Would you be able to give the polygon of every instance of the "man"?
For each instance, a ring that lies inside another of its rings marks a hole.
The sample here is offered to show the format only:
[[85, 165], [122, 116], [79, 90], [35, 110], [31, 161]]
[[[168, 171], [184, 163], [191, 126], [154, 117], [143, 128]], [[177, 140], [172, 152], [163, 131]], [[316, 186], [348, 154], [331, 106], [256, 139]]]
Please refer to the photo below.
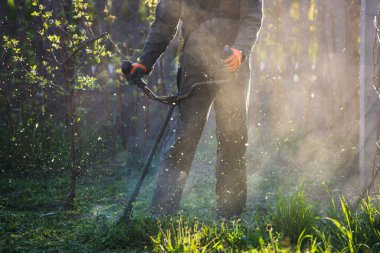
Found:
[[[218, 215], [227, 219], [240, 214], [245, 206], [247, 191], [246, 165], [245, 154], [247, 143], [247, 102], [250, 76], [249, 57], [261, 26], [262, 16], [262, 0], [160, 0], [157, 6], [154, 21], [139, 62], [133, 64], [128, 78], [138, 78], [150, 72], [156, 61], [165, 50], [175, 34], [180, 19], [184, 43], [181, 55], [178, 87], [180, 92], [186, 92], [193, 83], [210, 80], [230, 80], [219, 87], [202, 87], [196, 90], [190, 98], [182, 101], [178, 106], [178, 117], [175, 128], [171, 133], [174, 137], [174, 141], [169, 149], [165, 151], [163, 160], [158, 173], [156, 185], [152, 202], [152, 210], [154, 214], [173, 214], [178, 211], [181, 197], [198, 142], [205, 124], [211, 106], [213, 102], [216, 115], [217, 135], [218, 140], [216, 174], [217, 182], [216, 187]], [[223, 56], [223, 50], [227, 44], [230, 52], [226, 60]]]

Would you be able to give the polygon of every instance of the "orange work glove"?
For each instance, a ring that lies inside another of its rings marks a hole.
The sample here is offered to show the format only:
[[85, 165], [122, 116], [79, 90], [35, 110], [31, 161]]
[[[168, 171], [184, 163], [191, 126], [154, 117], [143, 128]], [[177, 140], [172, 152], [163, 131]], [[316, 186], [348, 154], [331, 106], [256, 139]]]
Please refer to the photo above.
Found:
[[243, 54], [240, 50], [226, 46], [225, 49], [226, 50], [230, 51], [230, 56], [224, 61], [225, 65], [225, 67], [228, 71], [233, 72], [240, 68], [241, 65], [243, 60], [244, 55]]
[[141, 78], [149, 72], [147, 67], [144, 65], [140, 63], [133, 63], [130, 71], [127, 75], [127, 78], [133, 78], [131, 79], [137, 78]]

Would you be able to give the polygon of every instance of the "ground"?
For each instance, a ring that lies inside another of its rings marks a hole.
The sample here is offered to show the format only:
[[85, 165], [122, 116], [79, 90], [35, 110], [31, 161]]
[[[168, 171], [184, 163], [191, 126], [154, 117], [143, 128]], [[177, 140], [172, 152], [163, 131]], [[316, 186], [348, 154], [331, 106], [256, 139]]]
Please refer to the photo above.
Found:
[[[138, 170], [134, 171], [131, 176], [126, 177], [127, 165], [123, 161], [125, 154], [121, 153], [113, 160], [90, 170], [82, 175], [79, 180], [76, 201], [76, 209], [72, 211], [62, 211], [61, 206], [67, 192], [68, 180], [63, 173], [19, 177], [15, 176], [1, 177], [0, 182], [1, 197], [0, 202], [0, 252], [181, 252], [197, 252], [203, 250], [217, 252], [257, 252], [271, 252], [276, 248], [285, 252], [292, 245], [294, 251], [297, 246], [311, 248], [313, 240], [323, 245], [328, 239], [330, 244], [337, 238], [348, 238], [347, 231], [340, 232], [338, 225], [328, 220], [321, 220], [320, 206], [312, 206], [308, 204], [302, 191], [296, 192], [291, 198], [267, 191], [271, 182], [262, 183], [263, 174], [249, 174], [249, 198], [246, 212], [238, 219], [231, 221], [219, 220], [215, 218], [215, 195], [213, 189], [215, 182], [212, 172], [213, 161], [204, 156], [197, 156], [182, 199], [183, 213], [176, 217], [156, 219], [149, 215], [149, 206], [154, 184], [155, 167], [149, 172], [134, 208], [134, 218], [129, 225], [115, 223], [118, 218], [137, 178]], [[351, 243], [367, 242], [373, 248], [373, 240], [380, 240], [379, 229], [372, 233], [368, 232], [367, 239], [357, 238]], [[345, 201], [333, 216], [342, 227], [346, 221], [344, 212], [340, 214]], [[373, 207], [374, 224], [380, 224], [380, 208], [377, 201], [377, 206]], [[352, 214], [352, 219], [358, 221], [363, 228], [373, 223], [365, 223]], [[332, 237], [323, 241], [323, 236], [330, 233]], [[343, 248], [345, 244], [335, 246]], [[314, 231], [315, 226], [319, 232]]]

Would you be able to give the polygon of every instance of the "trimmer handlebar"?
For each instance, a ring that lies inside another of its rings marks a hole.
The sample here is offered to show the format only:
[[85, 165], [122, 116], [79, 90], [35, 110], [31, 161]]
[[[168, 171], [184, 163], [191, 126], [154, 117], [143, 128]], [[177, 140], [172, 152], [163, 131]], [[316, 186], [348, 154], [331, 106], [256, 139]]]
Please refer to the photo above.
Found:
[[[195, 82], [185, 93], [169, 96], [160, 96], [154, 93], [141, 78], [127, 78], [127, 79], [130, 84], [138, 86], [148, 97], [156, 101], [166, 104], [170, 104], [175, 105], [180, 101], [189, 98], [194, 90], [202, 86], [219, 84], [227, 82], [227, 80], [219, 80], [209, 81]], [[122, 63], [122, 71], [125, 75], [129, 74], [132, 68], [132, 64], [130, 61], [124, 60]]]

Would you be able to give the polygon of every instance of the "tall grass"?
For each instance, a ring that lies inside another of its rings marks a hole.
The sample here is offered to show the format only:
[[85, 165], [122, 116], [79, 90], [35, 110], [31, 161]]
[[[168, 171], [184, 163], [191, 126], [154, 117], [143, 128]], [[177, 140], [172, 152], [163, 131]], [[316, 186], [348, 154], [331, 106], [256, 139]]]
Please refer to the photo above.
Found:
[[209, 224], [202, 222], [192, 222], [188, 220], [184, 221], [182, 215], [168, 226], [160, 226], [160, 231], [152, 240], [155, 252], [276, 252], [355, 252], [380, 252], [380, 209], [379, 200], [368, 197], [362, 201], [359, 210], [353, 210], [349, 205], [347, 200], [341, 195], [339, 202], [335, 203], [334, 198], [331, 198], [331, 206], [328, 213], [330, 217], [318, 218], [315, 208], [307, 203], [306, 197], [302, 189], [298, 189], [292, 196], [285, 196], [281, 191], [277, 194], [275, 211], [272, 216], [273, 228], [270, 224], [265, 227], [256, 227], [240, 221], [233, 221]]
[[[372, 199], [368, 195], [367, 199], [363, 199], [358, 210], [353, 210], [344, 196], [340, 196], [339, 206], [335, 207], [335, 213], [329, 214], [334, 217], [327, 217], [320, 219], [320, 223], [314, 229], [320, 240], [323, 244], [325, 249], [330, 248], [336, 251], [349, 252], [380, 252], [380, 207], [378, 199]], [[332, 199], [332, 205], [335, 205], [334, 201]]]
[[208, 252], [212, 249], [217, 249], [220, 241], [217, 237], [213, 238], [209, 235], [212, 235], [215, 229], [214, 225], [208, 227], [203, 224], [200, 224], [196, 221], [191, 224], [188, 220], [183, 221], [182, 215], [179, 215], [177, 220], [175, 223], [171, 223], [169, 228], [165, 229], [159, 224], [159, 232], [156, 237], [152, 237], [153, 247], [153, 252]]
[[260, 228], [243, 223], [241, 220], [225, 221], [216, 222], [207, 224], [206, 221], [191, 220], [180, 215], [177, 219], [166, 224], [160, 224], [159, 232], [156, 236], [151, 237], [153, 245], [154, 252], [242, 252], [258, 252], [258, 250], [265, 250], [265, 252], [272, 252], [273, 248], [268, 241], [268, 235], [265, 231], [265, 228]]
[[[89, 215], [94, 206], [93, 199], [104, 199], [104, 205], [114, 204], [114, 198], [120, 196], [117, 190], [105, 194], [104, 187], [110, 183], [104, 180], [102, 188], [98, 181], [82, 180], [84, 184], [80, 191], [82, 195], [95, 195], [91, 198], [83, 198], [80, 211], [59, 213], [52, 215], [45, 215], [46, 211], [32, 211], [15, 208], [15, 204], [25, 204], [26, 198], [20, 196], [30, 186], [19, 180], [12, 184], [24, 186], [8, 188], [5, 179], [0, 179], [0, 189], [6, 193], [7, 198], [12, 204], [1, 204], [0, 209], [0, 252], [269, 252], [380, 252], [380, 209], [379, 196], [366, 198], [362, 200], [357, 210], [350, 207], [349, 202], [342, 196], [337, 202], [331, 197], [331, 207], [319, 219], [316, 207], [308, 204], [306, 197], [301, 188], [289, 197], [282, 193], [277, 194], [276, 204], [273, 208], [273, 213], [258, 211], [248, 211], [239, 219], [230, 221], [212, 220], [202, 217], [202, 219], [192, 219], [182, 215], [162, 218], [158, 220], [143, 213], [135, 216], [130, 224], [116, 224], [104, 213]], [[56, 191], [51, 193], [42, 187], [31, 193], [39, 198], [63, 193]], [[90, 183], [97, 187], [89, 192]], [[0, 202], [5, 200], [5, 195], [0, 197]], [[120, 185], [125, 185], [121, 178]], [[55, 183], [57, 189], [60, 184]], [[7, 194], [13, 192], [18, 194]]]
[[281, 191], [277, 194], [275, 211], [273, 215], [273, 221], [274, 229], [282, 234], [283, 238], [289, 238], [292, 243], [296, 243], [298, 238], [303, 234], [310, 234], [315, 224], [317, 215], [315, 211], [311, 208], [313, 207], [307, 203], [304, 191], [300, 187], [294, 194], [287, 198]]
[[368, 245], [373, 245], [372, 248], [374, 252], [380, 252], [380, 203], [379, 198], [373, 199], [369, 196], [364, 200], [363, 200], [360, 206], [361, 214], [360, 216], [361, 220], [360, 225], [362, 232], [367, 230], [367, 233], [362, 233], [363, 239]]

